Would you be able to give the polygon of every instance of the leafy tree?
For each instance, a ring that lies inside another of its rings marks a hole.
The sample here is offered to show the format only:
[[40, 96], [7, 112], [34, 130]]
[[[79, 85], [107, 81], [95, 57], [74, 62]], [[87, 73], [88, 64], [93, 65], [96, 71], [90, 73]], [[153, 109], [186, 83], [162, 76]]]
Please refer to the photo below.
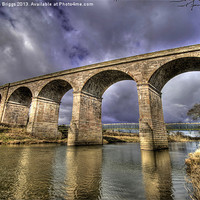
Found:
[[189, 111], [188, 109], [187, 115], [191, 117], [192, 117], [193, 120], [198, 120], [196, 119], [200, 118], [200, 104], [195, 104]]

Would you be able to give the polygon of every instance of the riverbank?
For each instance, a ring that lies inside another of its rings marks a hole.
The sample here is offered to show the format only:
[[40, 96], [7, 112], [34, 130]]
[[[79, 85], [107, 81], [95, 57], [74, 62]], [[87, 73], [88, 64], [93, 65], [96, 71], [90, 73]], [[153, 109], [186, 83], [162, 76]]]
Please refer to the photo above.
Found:
[[187, 142], [200, 141], [200, 137], [196, 137], [186, 136], [181, 132], [172, 132], [168, 134], [168, 142]]
[[[128, 133], [118, 132], [108, 131], [104, 131], [103, 133], [104, 143], [108, 144], [111, 143], [116, 143], [120, 142], [125, 143], [136, 142], [140, 142], [139, 138], [139, 134], [135, 133]], [[172, 133], [168, 134], [168, 141], [171, 142], [185, 142], [200, 141], [200, 138], [194, 138], [189, 136], [185, 136], [180, 132], [175, 132], [177, 133]]]
[[104, 144], [121, 143], [127, 143], [140, 142], [139, 137], [140, 136], [136, 133], [130, 133], [114, 132], [104, 131], [103, 134], [103, 142]]
[[0, 126], [0, 144], [5, 144], [3, 145], [11, 144], [15, 145], [16, 144], [35, 144], [52, 143], [67, 143], [67, 139], [66, 138], [58, 140], [49, 140], [39, 139], [29, 134], [27, 134], [25, 128], [15, 127]]
[[188, 182], [192, 184], [193, 188], [191, 192], [191, 199], [198, 200], [200, 199], [200, 146], [194, 153], [190, 153], [189, 156], [190, 157], [185, 160], [185, 163], [187, 167], [186, 169], [189, 176], [189, 178]]
[[[49, 140], [39, 139], [29, 134], [27, 134], [25, 128], [21, 127], [16, 127], [0, 126], [0, 144], [31, 144], [52, 143], [67, 144], [67, 133], [65, 129], [62, 128], [64, 127], [59, 127], [59, 131], [62, 132], [62, 139], [53, 140]], [[136, 133], [127, 133], [119, 132], [107, 131], [103, 131], [103, 144], [124, 143], [131, 143], [140, 142], [139, 137], [140, 136]], [[200, 138], [193, 138], [189, 136], [185, 136], [180, 132], [177, 133], [168, 135], [168, 141], [171, 142], [183, 142], [200, 141]]]

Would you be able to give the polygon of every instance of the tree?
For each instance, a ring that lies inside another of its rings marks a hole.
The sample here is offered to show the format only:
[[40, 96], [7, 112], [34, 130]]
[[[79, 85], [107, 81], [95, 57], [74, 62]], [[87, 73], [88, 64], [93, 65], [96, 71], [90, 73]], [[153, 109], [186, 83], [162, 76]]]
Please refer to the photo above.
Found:
[[195, 104], [189, 111], [188, 109], [187, 115], [191, 117], [192, 117], [193, 120], [198, 120], [196, 119], [200, 118], [200, 104]]
[[179, 7], [190, 7], [192, 11], [194, 7], [200, 6], [200, 0], [173, 0], [171, 2], [179, 3], [178, 4]]

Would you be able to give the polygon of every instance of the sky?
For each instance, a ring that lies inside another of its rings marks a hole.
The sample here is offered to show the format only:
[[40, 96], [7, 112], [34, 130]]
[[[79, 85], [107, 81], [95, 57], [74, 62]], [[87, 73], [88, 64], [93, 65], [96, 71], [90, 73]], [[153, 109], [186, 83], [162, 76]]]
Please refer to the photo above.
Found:
[[[58, 71], [130, 56], [189, 45], [200, 44], [200, 7], [196, 7], [192, 10], [188, 7], [178, 7], [178, 3], [173, 3], [168, 0], [63, 0], [61, 1], [66, 3], [89, 3], [91, 6], [54, 6], [53, 3], [61, 2], [58, 0], [37, 0], [19, 1], [23, 3], [22, 8], [7, 3], [17, 3], [17, 0], [0, 0], [0, 85]], [[170, 80], [164, 87], [162, 91], [162, 97], [165, 122], [189, 122], [192, 120], [187, 117], [187, 110], [191, 108], [194, 104], [200, 102], [200, 72], [189, 72], [178, 76]], [[133, 81], [123, 81], [115, 84], [106, 90], [103, 96], [102, 109], [102, 123], [138, 122], [139, 116], [136, 83]], [[73, 97], [72, 91], [68, 91], [63, 97], [60, 109], [59, 124], [70, 124], [71, 112]], [[42, 2], [51, 2], [52, 6], [29, 6], [33, 3]], [[25, 2], [30, 3], [27, 7]]]

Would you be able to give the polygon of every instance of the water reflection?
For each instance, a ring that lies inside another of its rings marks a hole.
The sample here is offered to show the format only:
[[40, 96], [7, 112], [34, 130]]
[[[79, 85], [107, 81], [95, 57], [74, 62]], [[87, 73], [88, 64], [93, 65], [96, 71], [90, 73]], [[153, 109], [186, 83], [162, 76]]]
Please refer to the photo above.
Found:
[[68, 149], [66, 157], [67, 159], [67, 172], [66, 185], [67, 199], [73, 200], [76, 199], [90, 199], [92, 200], [97, 199], [100, 195], [101, 176], [102, 162], [102, 147], [96, 147], [90, 148], [86, 147], [82, 147], [74, 148], [72, 147]]
[[112, 199], [119, 200], [124, 199], [129, 200], [141, 200], [147, 199], [156, 200], [185, 199], [189, 198], [185, 186], [184, 175], [185, 177], [184, 161], [189, 152], [193, 152], [199, 143], [192, 143], [174, 143], [170, 145], [170, 150], [157, 152], [147, 151], [140, 151], [139, 144], [122, 144], [87, 147], [71, 147], [56, 145], [13, 146], [0, 146], [0, 199], [21, 200], [37, 199], [42, 200], [52, 199], [71, 200], [95, 199], [108, 200]]
[[13, 186], [12, 188], [13, 192], [13, 195], [15, 199], [23, 199], [24, 197], [24, 192], [27, 191], [27, 181], [28, 183], [27, 177], [28, 179], [27, 175], [29, 166], [29, 164], [30, 148], [26, 148], [22, 150], [19, 157], [19, 161], [17, 166], [16, 166], [18, 169], [18, 173], [16, 175], [16, 181]]
[[72, 147], [68, 148], [65, 146], [46, 145], [42, 146], [4, 147], [1, 147], [0, 156], [1, 161], [0, 170], [0, 199], [14, 199], [19, 200], [32, 199], [36, 200], [37, 199], [67, 199], [71, 200], [76, 199], [98, 199], [100, 196], [102, 161], [102, 147]]
[[152, 200], [168, 200], [173, 199], [172, 190], [172, 184], [171, 169], [171, 165], [169, 153], [166, 149], [165, 151], [141, 151], [142, 163], [143, 179], [145, 187], [146, 199]]
[[12, 196], [12, 192], [11, 192], [17, 178], [16, 168], [19, 162], [18, 157], [19, 159], [19, 155], [22, 153], [22, 149], [20, 149], [17, 151], [9, 151], [11, 150], [7, 147], [1, 147], [0, 154], [1, 163], [0, 168], [0, 199], [8, 199]]
[[1, 179], [0, 186], [0, 195], [1, 199], [45, 199], [50, 199], [49, 190], [51, 184], [52, 164], [52, 160], [54, 157], [54, 152], [55, 146], [51, 147], [52, 146], [46, 146], [44, 150], [39, 146], [32, 147], [28, 146], [21, 147], [15, 146], [17, 147], [6, 147], [4, 152], [4, 146], [1, 150], [0, 156], [3, 161], [0, 168]]

